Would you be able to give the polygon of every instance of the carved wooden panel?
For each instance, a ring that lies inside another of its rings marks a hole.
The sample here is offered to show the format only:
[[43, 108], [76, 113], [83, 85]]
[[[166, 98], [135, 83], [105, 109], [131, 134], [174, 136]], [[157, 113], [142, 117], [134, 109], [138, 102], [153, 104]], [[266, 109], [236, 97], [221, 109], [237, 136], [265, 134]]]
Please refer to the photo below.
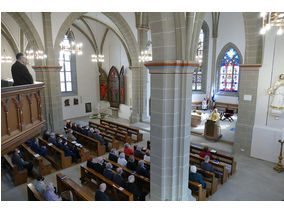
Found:
[[126, 96], [125, 89], [125, 74], [124, 67], [123, 65], [120, 71], [120, 78], [119, 76], [120, 82], [120, 102], [121, 104], [125, 104], [125, 94]]
[[110, 105], [110, 107], [119, 108], [119, 103], [120, 99], [119, 92], [119, 74], [117, 69], [113, 66], [112, 66], [109, 72], [108, 79], [108, 93]]
[[108, 78], [105, 71], [100, 67], [99, 68], [99, 73], [100, 73], [99, 77], [100, 93], [100, 100], [103, 100], [108, 101]]

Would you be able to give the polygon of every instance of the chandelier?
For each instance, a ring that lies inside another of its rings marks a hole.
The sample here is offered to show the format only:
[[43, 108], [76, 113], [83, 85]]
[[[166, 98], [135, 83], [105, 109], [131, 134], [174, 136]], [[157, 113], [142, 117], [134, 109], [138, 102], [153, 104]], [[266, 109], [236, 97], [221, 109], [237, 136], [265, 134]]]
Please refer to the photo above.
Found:
[[1, 55], [1, 63], [12, 63], [12, 57], [11, 56], [7, 56], [5, 53], [5, 49], [4, 48], [3, 55], [2, 57]]
[[[68, 35], [65, 35], [63, 40], [60, 44], [60, 52], [64, 53], [65, 54], [71, 54], [69, 53], [74, 54], [81, 55], [83, 54], [82, 49], [83, 44], [81, 43], [76, 44], [74, 41], [70, 41], [67, 36]], [[71, 32], [71, 31], [70, 27], [67, 33], [67, 34]]]
[[141, 51], [141, 55], [139, 57], [139, 62], [147, 62], [152, 61], [152, 54], [150, 53], [146, 50], [145, 51]]
[[263, 19], [262, 23], [262, 27], [260, 31], [260, 34], [264, 34], [271, 29], [272, 26], [277, 27], [278, 27], [277, 34], [277, 35], [281, 35], [283, 34], [284, 20], [284, 12], [263, 12], [262, 11], [261, 16]]
[[27, 50], [26, 53], [27, 59], [38, 59], [42, 60], [47, 58], [47, 56], [48, 55], [44, 54], [44, 52], [40, 50], [35, 51], [31, 49], [29, 50]]
[[104, 55], [99, 54], [99, 55], [94, 54], [90, 56], [92, 57], [91, 61], [94, 62], [104, 62]]

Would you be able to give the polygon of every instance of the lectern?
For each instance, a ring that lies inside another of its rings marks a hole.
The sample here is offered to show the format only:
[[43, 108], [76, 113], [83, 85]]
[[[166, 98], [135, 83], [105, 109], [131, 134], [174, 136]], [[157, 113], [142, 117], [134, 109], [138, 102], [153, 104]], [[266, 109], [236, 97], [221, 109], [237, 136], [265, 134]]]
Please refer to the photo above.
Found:
[[204, 133], [204, 137], [209, 140], [217, 140], [218, 138], [218, 127], [216, 123], [216, 121], [211, 120], [207, 120], [205, 124]]

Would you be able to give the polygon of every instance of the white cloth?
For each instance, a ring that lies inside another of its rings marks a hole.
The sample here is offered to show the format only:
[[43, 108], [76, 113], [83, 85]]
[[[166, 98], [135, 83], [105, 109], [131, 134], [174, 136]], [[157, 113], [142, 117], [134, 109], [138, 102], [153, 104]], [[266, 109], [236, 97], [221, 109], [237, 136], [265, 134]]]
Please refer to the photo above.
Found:
[[202, 103], [202, 110], [206, 110], [207, 108], [207, 100], [203, 100]]
[[144, 158], [144, 160], [148, 162], [150, 162], [150, 156], [147, 156], [145, 153]]
[[45, 191], [46, 187], [46, 184], [42, 181], [36, 181], [35, 186], [36, 190], [41, 194], [43, 195]]
[[126, 158], [118, 158], [118, 162], [116, 163], [120, 164], [120, 165], [125, 167], [127, 163], [128, 162], [124, 159]]
[[273, 89], [274, 93], [273, 98], [271, 104], [272, 111], [271, 111], [273, 115], [279, 116], [280, 115], [284, 112], [284, 80], [279, 80], [274, 84]]

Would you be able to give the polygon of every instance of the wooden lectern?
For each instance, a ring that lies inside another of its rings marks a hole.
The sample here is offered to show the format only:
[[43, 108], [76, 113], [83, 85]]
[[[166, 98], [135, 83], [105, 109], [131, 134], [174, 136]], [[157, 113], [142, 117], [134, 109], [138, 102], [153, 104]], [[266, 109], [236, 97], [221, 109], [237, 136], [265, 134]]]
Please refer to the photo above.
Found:
[[218, 138], [218, 127], [216, 123], [216, 121], [211, 120], [207, 120], [205, 124], [204, 133], [204, 137], [209, 140], [217, 140]]

